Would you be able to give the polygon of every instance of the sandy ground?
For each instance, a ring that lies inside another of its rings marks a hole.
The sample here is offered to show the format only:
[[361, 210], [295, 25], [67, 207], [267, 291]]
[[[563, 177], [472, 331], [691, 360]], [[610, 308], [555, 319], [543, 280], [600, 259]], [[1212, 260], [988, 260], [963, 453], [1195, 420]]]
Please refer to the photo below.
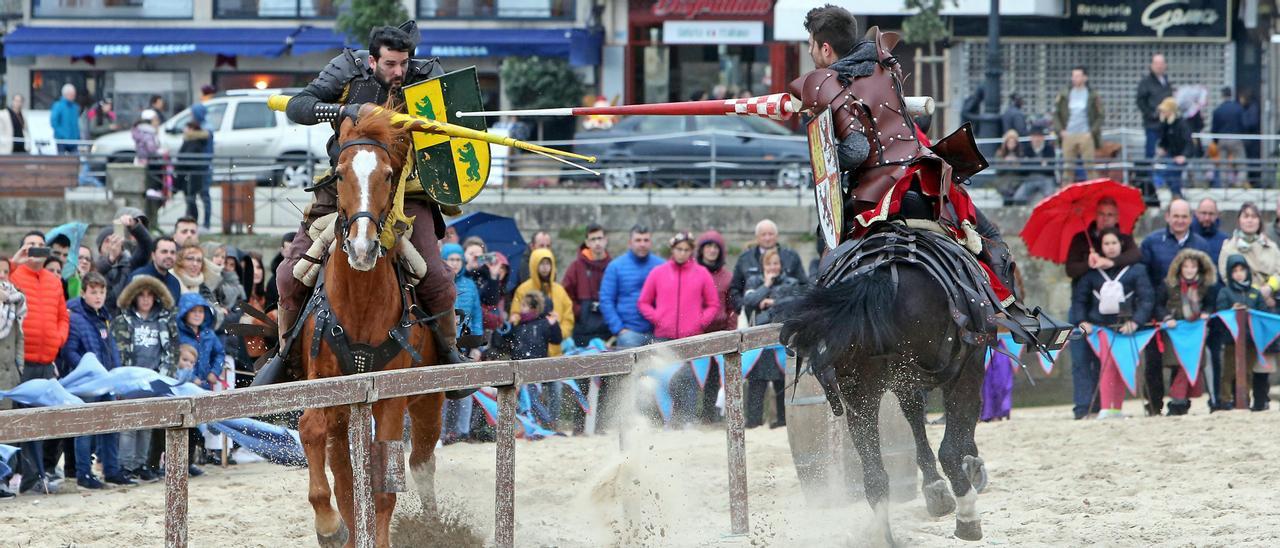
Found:
[[[1199, 400], [1190, 417], [1074, 422], [1066, 408], [1015, 410], [1012, 421], [979, 425], [978, 443], [991, 475], [990, 489], [978, 498], [986, 539], [973, 545], [1083, 545], [1274, 546], [1280, 543], [1280, 526], [1275, 522], [1280, 476], [1274, 461], [1280, 452], [1280, 413], [1235, 412], [1206, 415]], [[620, 454], [617, 437], [559, 438], [536, 442], [517, 441], [517, 546], [875, 546], [870, 509], [861, 502], [830, 508], [809, 507], [800, 491], [784, 431], [764, 428], [747, 432], [751, 533], [748, 537], [729, 537], [725, 434], [717, 430], [659, 431], [638, 435], [634, 452]], [[266, 464], [245, 464], [224, 469], [208, 468], [209, 475], [191, 480], [191, 546], [314, 546], [304, 472]], [[163, 539], [163, 485], [154, 485], [23, 498], [0, 504], [0, 538], [8, 546], [158, 546]], [[438, 481], [443, 503], [469, 531], [492, 542], [494, 444], [460, 444], [441, 449]], [[965, 545], [951, 536], [954, 517], [931, 519], [918, 498], [892, 507], [892, 525], [899, 542], [919, 546]], [[401, 545], [445, 545], [403, 529]], [[414, 495], [401, 497], [401, 512], [417, 506]], [[941, 438], [942, 426], [929, 427], [935, 445]]]

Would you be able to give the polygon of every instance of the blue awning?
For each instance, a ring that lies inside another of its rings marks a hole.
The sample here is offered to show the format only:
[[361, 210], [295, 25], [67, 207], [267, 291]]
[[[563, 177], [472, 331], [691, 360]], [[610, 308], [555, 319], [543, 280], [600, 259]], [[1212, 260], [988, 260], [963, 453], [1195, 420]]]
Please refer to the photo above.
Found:
[[[479, 57], [534, 56], [567, 58], [572, 66], [592, 66], [600, 63], [602, 34], [590, 32], [586, 29], [456, 29], [420, 28], [422, 40], [414, 56], [429, 57]], [[293, 52], [299, 54], [328, 50], [337, 51], [345, 46], [365, 47], [361, 44], [344, 44], [345, 40], [330, 28], [305, 27], [294, 39]]]
[[235, 28], [162, 27], [158, 28], [19, 26], [3, 38], [5, 56], [156, 56], [194, 53], [267, 57], [279, 56], [284, 52], [289, 36], [299, 32], [298, 27]]

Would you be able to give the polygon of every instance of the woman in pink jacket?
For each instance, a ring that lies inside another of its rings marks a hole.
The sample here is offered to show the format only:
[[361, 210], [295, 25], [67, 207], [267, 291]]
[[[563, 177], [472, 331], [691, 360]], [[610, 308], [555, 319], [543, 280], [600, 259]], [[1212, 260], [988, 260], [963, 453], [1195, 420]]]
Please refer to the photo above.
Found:
[[654, 325], [654, 335], [657, 340], [677, 339], [703, 334], [721, 309], [718, 294], [712, 275], [692, 259], [694, 240], [688, 232], [676, 233], [670, 241], [671, 259], [650, 272], [643, 286], [638, 303], [639, 312]]

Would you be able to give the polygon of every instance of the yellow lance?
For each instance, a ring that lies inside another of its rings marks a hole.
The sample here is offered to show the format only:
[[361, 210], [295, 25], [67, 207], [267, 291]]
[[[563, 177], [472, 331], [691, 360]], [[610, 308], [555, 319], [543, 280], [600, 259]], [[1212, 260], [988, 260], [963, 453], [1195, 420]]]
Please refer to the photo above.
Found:
[[[457, 125], [406, 114], [392, 112], [391, 117], [392, 124], [411, 132], [425, 132], [457, 138], [476, 140], [523, 150], [545, 156], [568, 164], [583, 170], [598, 174], [592, 170], [561, 158], [566, 157], [593, 163], [597, 161], [596, 156], [589, 156], [542, 146], [512, 138], [495, 135]], [[268, 107], [273, 110], [284, 112], [292, 96], [280, 95], [271, 95], [268, 100]], [[375, 105], [371, 105], [377, 114], [385, 110]]]

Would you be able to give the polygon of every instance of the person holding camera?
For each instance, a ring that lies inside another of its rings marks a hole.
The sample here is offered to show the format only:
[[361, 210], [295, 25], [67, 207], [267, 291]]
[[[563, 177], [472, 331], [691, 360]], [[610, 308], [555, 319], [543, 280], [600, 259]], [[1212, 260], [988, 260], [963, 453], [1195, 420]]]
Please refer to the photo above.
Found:
[[479, 293], [483, 328], [486, 335], [501, 326], [505, 320], [502, 314], [503, 289], [507, 280], [501, 277], [496, 253], [488, 252], [485, 242], [480, 237], [473, 236], [465, 238], [462, 244], [465, 267], [465, 276], [474, 283]]
[[[27, 314], [22, 323], [22, 331], [25, 335], [24, 344], [23, 367], [20, 377], [21, 382], [37, 379], [53, 379], [58, 377], [55, 364], [59, 351], [68, 338], [70, 320], [60, 276], [41, 268], [51, 252], [41, 231], [31, 231], [23, 237], [19, 251], [12, 258], [11, 283], [27, 297]], [[43, 464], [43, 441], [21, 443], [19, 470], [22, 475], [20, 493], [34, 490], [48, 494], [56, 490], [56, 486], [46, 481], [46, 471]]]
[[608, 339], [613, 335], [599, 308], [600, 287], [606, 269], [611, 259], [607, 250], [608, 239], [602, 226], [592, 223], [587, 226], [585, 241], [580, 245], [578, 255], [568, 268], [562, 280], [562, 284], [573, 303], [575, 322], [572, 335], [576, 346], [586, 346], [592, 338]]

